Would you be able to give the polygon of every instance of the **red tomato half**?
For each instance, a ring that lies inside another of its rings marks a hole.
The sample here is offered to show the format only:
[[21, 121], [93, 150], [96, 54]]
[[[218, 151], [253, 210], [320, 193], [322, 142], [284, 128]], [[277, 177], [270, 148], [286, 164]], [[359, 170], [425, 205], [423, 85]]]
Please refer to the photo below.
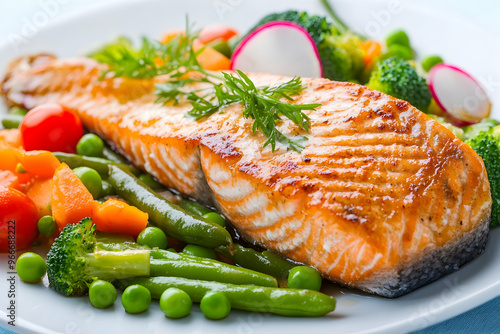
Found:
[[30, 110], [21, 123], [20, 128], [23, 146], [25, 150], [45, 150], [55, 152], [60, 152], [75, 153], [77, 144], [84, 133], [83, 127], [79, 118], [71, 111], [57, 104], [44, 104]]
[[5, 187], [0, 185], [0, 252], [6, 252], [11, 249], [9, 245], [18, 249], [28, 248], [36, 239], [38, 235], [38, 210], [34, 202], [27, 196], [23, 193], [12, 188]]

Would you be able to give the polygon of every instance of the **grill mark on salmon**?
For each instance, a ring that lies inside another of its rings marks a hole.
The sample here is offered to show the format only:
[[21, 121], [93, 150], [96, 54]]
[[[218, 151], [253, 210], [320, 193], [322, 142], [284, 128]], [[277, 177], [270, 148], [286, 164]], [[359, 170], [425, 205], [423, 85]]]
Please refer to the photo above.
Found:
[[[305, 133], [285, 119], [278, 127], [283, 133], [304, 135], [309, 139], [302, 153], [287, 151], [279, 144], [276, 153], [262, 146], [266, 138], [261, 133], [251, 134], [252, 121], [241, 118], [241, 105], [232, 105], [200, 122], [184, 117], [190, 107], [186, 102], [172, 107], [155, 104], [154, 84], [165, 79], [135, 80], [121, 78], [97, 80], [103, 66], [88, 59], [60, 60], [47, 55], [20, 58], [12, 63], [2, 84], [2, 89], [8, 104], [30, 108], [46, 102], [58, 102], [76, 111], [88, 128], [102, 136], [135, 164], [153, 175], [166, 185], [206, 203], [216, 205], [245, 239], [315, 268], [332, 281], [388, 297], [399, 296], [454, 270], [483, 252], [487, 237], [491, 206], [491, 198], [484, 164], [478, 155], [446, 129], [405, 102], [356, 84], [334, 82], [323, 79], [303, 79], [309, 87], [296, 99], [296, 103], [320, 103], [321, 107], [305, 113], [311, 118], [310, 133]], [[272, 85], [288, 79], [283, 77], [261, 74], [248, 74], [257, 85]]]

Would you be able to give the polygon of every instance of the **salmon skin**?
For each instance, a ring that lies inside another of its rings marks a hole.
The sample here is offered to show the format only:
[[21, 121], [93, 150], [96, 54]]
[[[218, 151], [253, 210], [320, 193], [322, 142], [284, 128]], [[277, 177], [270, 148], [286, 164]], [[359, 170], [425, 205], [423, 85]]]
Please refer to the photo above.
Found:
[[[302, 79], [307, 87], [294, 103], [321, 103], [315, 111], [304, 111], [310, 118], [310, 132], [306, 134], [286, 119], [278, 127], [286, 135], [302, 135], [308, 137], [303, 152], [288, 151], [279, 144], [275, 152], [262, 146], [266, 139], [262, 133], [251, 134], [252, 121], [242, 117], [242, 106], [236, 103], [200, 122], [185, 116], [191, 107], [187, 102], [166, 106], [155, 102], [154, 84], [166, 79], [141, 80], [114, 78], [98, 79], [103, 67], [89, 58], [61, 60], [46, 54], [17, 59], [11, 64], [1, 87], [8, 104], [31, 108], [46, 102], [58, 102], [77, 112], [87, 128], [103, 137], [137, 166], [150, 173], [166, 185], [219, 209], [246, 240], [297, 261], [315, 267], [326, 279], [386, 297], [400, 296], [457, 269], [483, 252], [487, 238], [492, 202], [488, 180], [482, 159], [448, 130], [406, 102], [356, 84], [329, 81], [325, 79]], [[272, 85], [290, 78], [264, 74], [248, 74], [257, 85]]]

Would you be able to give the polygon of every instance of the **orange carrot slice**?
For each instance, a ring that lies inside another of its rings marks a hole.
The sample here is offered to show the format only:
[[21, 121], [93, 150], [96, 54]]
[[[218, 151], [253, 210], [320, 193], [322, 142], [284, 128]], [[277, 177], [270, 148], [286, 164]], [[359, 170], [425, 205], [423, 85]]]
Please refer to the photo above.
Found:
[[380, 43], [376, 41], [370, 40], [365, 40], [367, 41], [360, 42], [360, 46], [363, 51], [363, 61], [365, 65], [369, 65], [372, 61], [381, 55], [382, 51], [382, 47]]
[[8, 149], [4, 149], [0, 150], [0, 170], [8, 170], [14, 172], [18, 164], [22, 162], [22, 153], [15, 149], [11, 148], [6, 148]]
[[198, 40], [193, 40], [193, 50], [196, 52], [204, 47], [203, 51], [196, 57], [202, 68], [206, 70], [216, 71], [223, 70], [229, 70], [231, 65], [230, 60], [225, 56], [211, 47], [206, 46]]
[[107, 233], [114, 233], [130, 235], [136, 238], [140, 232], [146, 228], [148, 220], [148, 214], [143, 212], [137, 208], [129, 205], [122, 201], [112, 198], [98, 206], [94, 216], [95, 217], [94, 222], [97, 226], [97, 230]]
[[23, 154], [22, 164], [26, 171], [37, 177], [42, 178], [51, 178], [60, 164], [59, 160], [49, 151], [28, 151]]
[[46, 179], [36, 179], [29, 187], [26, 192], [26, 195], [31, 198], [37, 207], [39, 212], [39, 218], [47, 215], [51, 215], [51, 194], [53, 183], [53, 178], [48, 178]]
[[67, 164], [63, 163], [56, 170], [54, 176], [51, 194], [52, 214], [59, 228], [61, 229], [68, 224], [77, 222], [86, 217], [92, 217], [98, 203], [94, 201], [92, 196], [85, 186]]

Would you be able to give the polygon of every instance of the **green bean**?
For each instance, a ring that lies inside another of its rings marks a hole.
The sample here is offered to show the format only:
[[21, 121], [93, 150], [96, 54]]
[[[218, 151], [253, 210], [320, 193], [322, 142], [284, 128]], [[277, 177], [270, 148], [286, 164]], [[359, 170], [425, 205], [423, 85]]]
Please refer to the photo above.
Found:
[[214, 260], [162, 250], [150, 250], [151, 258], [151, 276], [171, 276], [189, 278], [196, 278], [209, 281], [216, 281], [237, 284], [251, 284], [268, 287], [277, 287], [277, 282], [275, 278], [262, 273], [228, 264]]
[[138, 177], [142, 182], [152, 189], [156, 191], [164, 190], [164, 187], [154, 179], [154, 177], [149, 174], [140, 174]]
[[242, 267], [258, 271], [272, 276], [281, 281], [286, 281], [290, 270], [297, 265], [288, 261], [283, 258], [268, 251], [259, 252], [253, 249], [244, 247], [240, 245], [234, 244], [235, 251], [231, 252], [229, 248], [224, 246], [219, 247], [215, 250], [220, 253]]
[[101, 197], [109, 196], [114, 194], [114, 190], [111, 185], [110, 183], [105, 180], [102, 180], [102, 188]]
[[95, 170], [103, 177], [107, 177], [109, 172], [109, 166], [112, 165], [117, 166], [134, 174], [138, 174], [141, 172], [134, 167], [109, 160], [101, 158], [94, 157], [90, 157], [67, 153], [57, 152], [52, 153], [56, 156], [61, 163], [65, 163], [71, 168], [83, 167], [87, 167], [91, 168]]
[[196, 245], [188, 244], [183, 248], [182, 252], [183, 254], [195, 256], [205, 258], [216, 259], [217, 256], [214, 250], [209, 248], [203, 247]]
[[103, 150], [103, 154], [102, 152], [103, 157], [116, 163], [120, 164], [124, 164], [126, 165], [130, 163], [123, 157], [117, 153], [112, 150], [111, 148], [106, 145], [104, 145]]
[[9, 114], [16, 115], [25, 116], [28, 112], [28, 110], [27, 109], [16, 106], [10, 108], [8, 112]]
[[116, 285], [122, 289], [135, 284], [140, 284], [149, 290], [153, 298], [159, 299], [164, 291], [169, 288], [177, 288], [186, 292], [194, 302], [200, 302], [204, 295], [210, 291], [222, 292], [230, 301], [232, 308], [250, 311], [261, 312], [269, 312], [281, 315], [292, 316], [307, 316], [311, 317], [324, 315], [330, 312], [334, 311], [336, 302], [334, 298], [316, 291], [307, 290], [285, 289], [266, 287], [261, 287], [250, 285], [240, 285], [172, 277], [156, 277], [152, 278], [140, 278], [124, 279], [116, 281]]
[[312, 267], [304, 266], [296, 266], [290, 271], [288, 279], [288, 287], [298, 289], [307, 289], [316, 291], [320, 290], [322, 282], [322, 278], [318, 271]]
[[24, 117], [24, 116], [19, 115], [15, 114], [8, 114], [2, 117], [2, 126], [6, 129], [14, 129], [18, 128]]
[[136, 177], [130, 173], [119, 168], [119, 167], [111, 165], [110, 169], [108, 182], [110, 182], [118, 195], [126, 200], [132, 205], [149, 214], [149, 222], [161, 229], [169, 236], [182, 241], [210, 248], [214, 248], [223, 245], [232, 245], [232, 240], [230, 234], [222, 227], [199, 216], [196, 216], [174, 204], [166, 200], [153, 191]]
[[215, 212], [210, 212], [203, 215], [201, 216], [223, 227], [226, 227], [226, 222], [224, 218], [219, 214]]
[[211, 212], [210, 210], [203, 206], [197, 203], [190, 200], [184, 199], [179, 203], [179, 206], [183, 209], [192, 213], [196, 215], [203, 216], [203, 215]]

